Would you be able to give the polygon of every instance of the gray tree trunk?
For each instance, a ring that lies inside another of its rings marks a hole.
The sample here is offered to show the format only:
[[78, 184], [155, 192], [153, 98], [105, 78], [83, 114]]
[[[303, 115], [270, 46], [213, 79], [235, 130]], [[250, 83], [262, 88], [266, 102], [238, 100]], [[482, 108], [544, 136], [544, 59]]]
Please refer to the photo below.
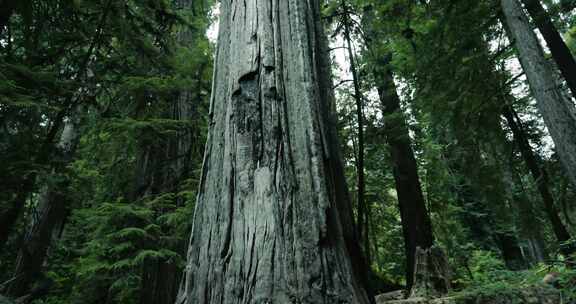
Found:
[[369, 303], [357, 269], [358, 252], [354, 244], [350, 208], [335, 136], [335, 129], [330, 116], [333, 104], [326, 43], [320, 21], [318, 0], [247, 0], [243, 1], [222, 1], [214, 83], [209, 116], [210, 127], [189, 250], [186, 277], [176, 303]]
[[555, 78], [555, 71], [545, 58], [543, 51], [535, 34], [532, 29], [519, 1], [515, 0], [500, 0], [509, 36], [516, 46], [522, 67], [526, 74], [532, 93], [536, 100], [538, 108], [554, 142], [562, 164], [572, 182], [576, 187], [576, 109], [573, 103], [565, 98]]

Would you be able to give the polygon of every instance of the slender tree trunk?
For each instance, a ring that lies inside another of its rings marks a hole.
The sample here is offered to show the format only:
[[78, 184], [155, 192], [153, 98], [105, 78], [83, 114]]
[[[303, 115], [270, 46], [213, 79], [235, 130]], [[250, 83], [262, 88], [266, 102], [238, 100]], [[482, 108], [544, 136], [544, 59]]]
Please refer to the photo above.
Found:
[[539, 0], [522, 0], [531, 17], [538, 28], [551, 52], [553, 58], [572, 93], [572, 96], [576, 98], [576, 61], [572, 54], [554, 25], [547, 11], [542, 6]]
[[532, 30], [520, 4], [517, 0], [501, 0], [502, 9], [504, 13], [509, 37], [514, 41], [518, 51], [520, 62], [526, 74], [532, 92], [537, 102], [538, 108], [554, 142], [562, 164], [572, 182], [576, 187], [576, 109], [573, 103], [564, 97], [555, 80], [554, 71], [546, 60], [544, 54], [535, 34]]
[[[18, 254], [13, 280], [10, 284], [7, 290], [7, 294], [16, 297], [25, 295], [29, 290], [31, 286], [41, 275], [42, 267], [45, 261], [55, 231], [64, 221], [68, 213], [66, 204], [66, 200], [63, 193], [67, 187], [67, 181], [61, 181], [57, 183], [50, 183], [44, 186], [40, 194], [37, 210], [32, 216], [31, 223], [27, 231], [22, 245]], [[78, 138], [78, 127], [75, 121], [69, 119], [66, 123], [61, 135], [57, 148], [61, 153], [63, 162], [67, 164], [71, 161]], [[58, 169], [54, 169], [53, 177], [56, 177]]]
[[369, 264], [369, 245], [368, 216], [369, 212], [365, 200], [365, 180], [364, 161], [365, 155], [364, 132], [363, 96], [360, 85], [360, 80], [358, 76], [356, 63], [351, 40], [350, 21], [346, 2], [342, 0], [340, 5], [344, 11], [343, 15], [344, 33], [344, 38], [347, 45], [347, 49], [354, 88], [354, 98], [356, 105], [356, 110], [358, 135], [358, 147], [356, 163], [357, 179], [357, 201], [358, 205], [357, 228], [358, 239], [364, 242], [364, 252], [366, 253]]
[[177, 303], [369, 303], [360, 275], [354, 269], [353, 252], [348, 244], [350, 233], [345, 225], [351, 222], [347, 195], [337, 186], [345, 186], [337, 146], [334, 127], [329, 120], [332, 105], [326, 43], [320, 21], [318, 1], [290, 0], [221, 1], [219, 37], [210, 114], [210, 128], [189, 250], [186, 278]]
[[385, 133], [391, 156], [394, 176], [404, 236], [407, 261], [406, 279], [408, 290], [412, 287], [414, 280], [415, 256], [417, 247], [427, 250], [434, 245], [434, 239], [431, 222], [424, 198], [418, 174], [417, 162], [411, 145], [409, 132], [405, 117], [400, 107], [400, 100], [398, 96], [391, 71], [386, 67], [387, 63], [382, 63], [383, 69], [374, 76], [377, 81], [377, 88], [385, 117]]
[[[571, 237], [568, 231], [561, 220], [548, 187], [548, 177], [546, 171], [538, 165], [538, 161], [531, 148], [520, 121], [511, 106], [505, 106], [503, 109], [503, 115], [513, 133], [515, 141], [517, 142], [520, 152], [530, 172], [536, 183], [539, 192], [542, 198], [544, 205], [544, 209], [553, 229], [556, 239], [560, 242], [568, 241]], [[564, 249], [563, 253], [568, 254], [572, 253], [573, 249]]]

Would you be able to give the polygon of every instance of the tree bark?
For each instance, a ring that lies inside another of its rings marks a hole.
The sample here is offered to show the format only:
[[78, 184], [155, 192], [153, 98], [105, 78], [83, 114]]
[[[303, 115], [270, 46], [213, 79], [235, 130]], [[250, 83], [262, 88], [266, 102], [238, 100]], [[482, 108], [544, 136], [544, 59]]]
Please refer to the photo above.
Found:
[[443, 251], [438, 247], [433, 246], [427, 249], [423, 249], [419, 247], [416, 248], [415, 261], [414, 285], [410, 293], [410, 298], [421, 298], [419, 297], [434, 298], [439, 297], [443, 294], [447, 293], [451, 288], [451, 272], [448, 261]]
[[[518, 145], [521, 154], [532, 176], [535, 181], [543, 202], [545, 212], [552, 226], [556, 239], [560, 242], [568, 241], [571, 237], [567, 229], [562, 222], [555, 205], [553, 197], [548, 187], [548, 176], [546, 171], [538, 165], [538, 161], [531, 147], [523, 129], [521, 123], [516, 114], [511, 106], [505, 106], [503, 109], [503, 115], [513, 133], [514, 138]], [[575, 250], [567, 248], [563, 250], [563, 254], [571, 254]]]
[[349, 201], [344, 189], [336, 188], [345, 185], [337, 149], [334, 126], [329, 119], [332, 104], [326, 43], [320, 21], [318, 1], [290, 0], [221, 1], [219, 38], [210, 111], [210, 127], [189, 250], [186, 279], [176, 303], [369, 303], [368, 297], [355, 270], [349, 228], [345, 225], [350, 224]]
[[555, 144], [558, 155], [564, 168], [572, 182], [576, 187], [576, 109], [573, 103], [564, 97], [554, 78], [554, 71], [546, 60], [542, 49], [534, 32], [533, 32], [518, 0], [501, 0], [501, 4], [504, 15], [509, 37], [513, 40], [517, 48], [521, 65], [526, 74], [532, 92], [536, 100], [538, 108], [543, 117], [545, 123]]
[[572, 54], [554, 25], [547, 11], [542, 6], [539, 0], [522, 0], [531, 17], [538, 28], [551, 52], [553, 58], [568, 86], [574, 98], [576, 98], [576, 61]]
[[405, 248], [407, 261], [406, 278], [408, 291], [412, 286], [414, 282], [415, 259], [416, 251], [418, 247], [426, 251], [434, 245], [434, 239], [431, 222], [424, 198], [418, 174], [417, 162], [410, 141], [409, 131], [404, 114], [400, 107], [400, 101], [393, 78], [392, 74], [384, 61], [381, 71], [374, 74], [377, 84], [377, 89], [384, 115], [385, 125], [384, 129], [393, 165], [393, 173], [398, 200], [405, 243]]

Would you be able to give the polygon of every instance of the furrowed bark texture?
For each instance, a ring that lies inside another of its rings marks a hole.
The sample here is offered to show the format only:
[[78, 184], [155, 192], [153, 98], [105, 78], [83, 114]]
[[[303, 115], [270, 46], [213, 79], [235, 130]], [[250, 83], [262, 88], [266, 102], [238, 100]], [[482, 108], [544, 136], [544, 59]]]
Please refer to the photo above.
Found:
[[510, 38], [514, 41], [517, 48], [521, 65], [526, 74], [532, 92], [537, 102], [537, 106], [554, 142], [562, 164], [573, 185], [576, 185], [576, 109], [573, 103], [564, 97], [555, 79], [554, 71], [545, 58], [541, 47], [534, 32], [533, 32], [518, 0], [502, 0], [501, 4]]
[[319, 16], [319, 2], [312, 0], [246, 0], [221, 2], [220, 29], [210, 113], [210, 127], [189, 250], [186, 279], [176, 303], [369, 303], [368, 298], [353, 265], [357, 266], [358, 251], [353, 242], [351, 214], [333, 126], [330, 122], [331, 107], [330, 74], [326, 59], [327, 51]]
[[448, 260], [443, 251], [438, 247], [431, 247], [427, 249], [423, 249], [417, 246], [416, 250], [415, 261], [414, 285], [410, 293], [410, 298], [428, 297], [429, 298], [438, 297], [449, 292], [451, 288], [451, 271], [448, 262]]

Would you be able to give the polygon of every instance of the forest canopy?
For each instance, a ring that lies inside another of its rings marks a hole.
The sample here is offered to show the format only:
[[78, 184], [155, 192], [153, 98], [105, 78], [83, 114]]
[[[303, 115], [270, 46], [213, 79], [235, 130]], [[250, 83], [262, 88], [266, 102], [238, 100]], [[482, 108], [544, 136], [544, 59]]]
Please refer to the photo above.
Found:
[[173, 304], [214, 303], [470, 303], [575, 303], [576, 293], [576, 0], [259, 0], [227, 1], [201, 0], [0, 0], [0, 303]]

